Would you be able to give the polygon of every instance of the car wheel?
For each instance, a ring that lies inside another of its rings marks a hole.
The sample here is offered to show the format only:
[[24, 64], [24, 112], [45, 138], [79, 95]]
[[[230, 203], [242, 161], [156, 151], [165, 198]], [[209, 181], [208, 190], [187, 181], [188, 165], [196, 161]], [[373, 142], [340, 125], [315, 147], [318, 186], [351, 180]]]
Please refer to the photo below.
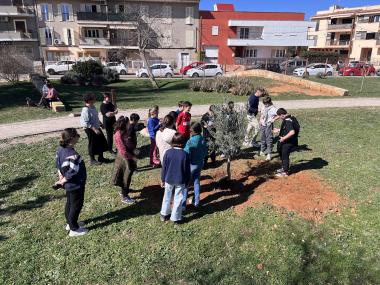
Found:
[[164, 76], [167, 78], [172, 78], [172, 74], [170, 73], [168, 73]]
[[217, 77], [222, 76], [222, 72], [221, 74], [220, 72], [216, 74]]
[[354, 76], [354, 72], [350, 72], [349, 75], [350, 76]]
[[197, 73], [193, 73], [192, 77], [195, 78], [199, 77], [199, 74]]
[[128, 73], [124, 70], [121, 70], [120, 73], [120, 75], [126, 75]]
[[50, 75], [54, 75], [55, 73], [54, 69], [50, 69], [46, 72]]
[[140, 75], [142, 76], [140, 77], [144, 78], [148, 78], [148, 74], [144, 73]]
[[332, 76], [334, 74], [330, 71], [325, 74], [328, 76]]

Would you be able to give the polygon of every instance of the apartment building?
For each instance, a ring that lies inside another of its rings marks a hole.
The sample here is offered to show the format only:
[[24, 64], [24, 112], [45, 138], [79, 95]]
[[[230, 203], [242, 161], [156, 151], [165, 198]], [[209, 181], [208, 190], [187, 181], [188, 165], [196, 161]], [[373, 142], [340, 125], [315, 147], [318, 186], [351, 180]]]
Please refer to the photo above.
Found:
[[210, 62], [216, 62], [220, 64], [232, 65], [237, 64], [253, 64], [257, 62], [279, 62], [284, 60], [290, 54], [290, 47], [294, 52], [301, 47], [307, 47], [313, 43], [308, 38], [307, 32], [309, 27], [314, 27], [315, 23], [304, 21], [304, 13], [274, 12], [243, 12], [235, 11], [233, 4], [215, 4], [214, 11], [200, 11], [200, 45], [205, 54], [206, 60]]
[[37, 28], [36, 23], [36, 18], [34, 12], [33, 2], [27, 0], [23, 1], [9, 0], [0, 0], [0, 48], [7, 46], [11, 46], [15, 47], [15, 51], [20, 54], [24, 55], [31, 59], [36, 60], [40, 59]]
[[104, 0], [89, 0], [85, 1], [71, 0], [36, 0], [39, 32], [42, 54], [47, 61], [53, 61], [63, 59], [77, 59], [83, 57], [91, 57], [106, 60], [112, 60], [117, 52], [121, 49], [127, 50], [127, 59], [137, 59], [138, 56], [133, 24], [127, 20], [128, 11], [138, 9], [148, 16], [162, 17], [160, 31], [164, 40], [159, 44], [158, 48], [149, 50], [150, 59], [167, 61], [175, 66], [181, 67], [195, 59], [196, 45], [196, 33], [198, 26], [199, 0], [146, 0], [134, 1]]
[[313, 40], [313, 45], [309, 47], [312, 50], [331, 52], [337, 52], [344, 58], [352, 60], [379, 62], [380, 58], [380, 5], [363, 7], [347, 8], [335, 5], [331, 7], [326, 11], [320, 11], [310, 19], [317, 24], [314, 29], [309, 29], [309, 38]]

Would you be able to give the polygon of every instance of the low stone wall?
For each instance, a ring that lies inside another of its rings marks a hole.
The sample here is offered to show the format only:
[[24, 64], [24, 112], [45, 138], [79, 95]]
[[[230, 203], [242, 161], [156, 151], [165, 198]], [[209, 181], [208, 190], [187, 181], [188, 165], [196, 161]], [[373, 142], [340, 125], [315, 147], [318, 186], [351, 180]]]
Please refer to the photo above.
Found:
[[245, 71], [238, 71], [231, 73], [225, 75], [230, 77], [235, 76], [249, 76], [262, 77], [267, 78], [286, 83], [292, 84], [317, 91], [321, 92], [321, 96], [348, 96], [350, 91], [337, 87], [308, 80], [302, 78], [276, 73], [269, 71], [257, 69]]

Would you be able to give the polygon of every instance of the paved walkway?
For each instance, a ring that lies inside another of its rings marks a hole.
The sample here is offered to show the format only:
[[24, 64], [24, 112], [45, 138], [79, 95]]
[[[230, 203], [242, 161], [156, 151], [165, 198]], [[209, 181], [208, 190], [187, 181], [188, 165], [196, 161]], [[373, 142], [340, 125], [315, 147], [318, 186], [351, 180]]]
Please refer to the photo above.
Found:
[[[53, 118], [6, 124], [0, 124], [0, 140], [40, 134], [54, 132], [63, 130], [64, 128], [73, 127], [80, 128], [79, 117], [68, 117]], [[362, 107], [380, 107], [380, 98], [341, 98], [339, 99], [317, 99], [278, 101], [273, 103], [278, 107], [282, 107], [289, 110], [302, 109], [329, 108], [339, 108]], [[145, 120], [147, 117], [147, 109], [137, 109], [133, 110], [122, 110], [118, 114], [129, 115], [133, 112], [140, 115], [141, 119]], [[200, 116], [207, 112], [209, 105], [197, 105], [192, 108], [191, 112], [193, 116]], [[176, 107], [164, 107], [160, 108], [160, 115], [169, 113], [171, 111], [176, 110]]]

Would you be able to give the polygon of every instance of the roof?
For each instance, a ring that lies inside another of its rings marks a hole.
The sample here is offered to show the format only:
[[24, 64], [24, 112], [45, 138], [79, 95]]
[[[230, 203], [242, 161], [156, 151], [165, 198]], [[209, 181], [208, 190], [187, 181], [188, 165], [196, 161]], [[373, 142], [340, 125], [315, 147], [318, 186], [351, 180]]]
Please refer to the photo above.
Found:
[[227, 11], [232, 12], [230, 11], [235, 11], [235, 8], [233, 4], [228, 4], [218, 3], [214, 5], [214, 11]]

